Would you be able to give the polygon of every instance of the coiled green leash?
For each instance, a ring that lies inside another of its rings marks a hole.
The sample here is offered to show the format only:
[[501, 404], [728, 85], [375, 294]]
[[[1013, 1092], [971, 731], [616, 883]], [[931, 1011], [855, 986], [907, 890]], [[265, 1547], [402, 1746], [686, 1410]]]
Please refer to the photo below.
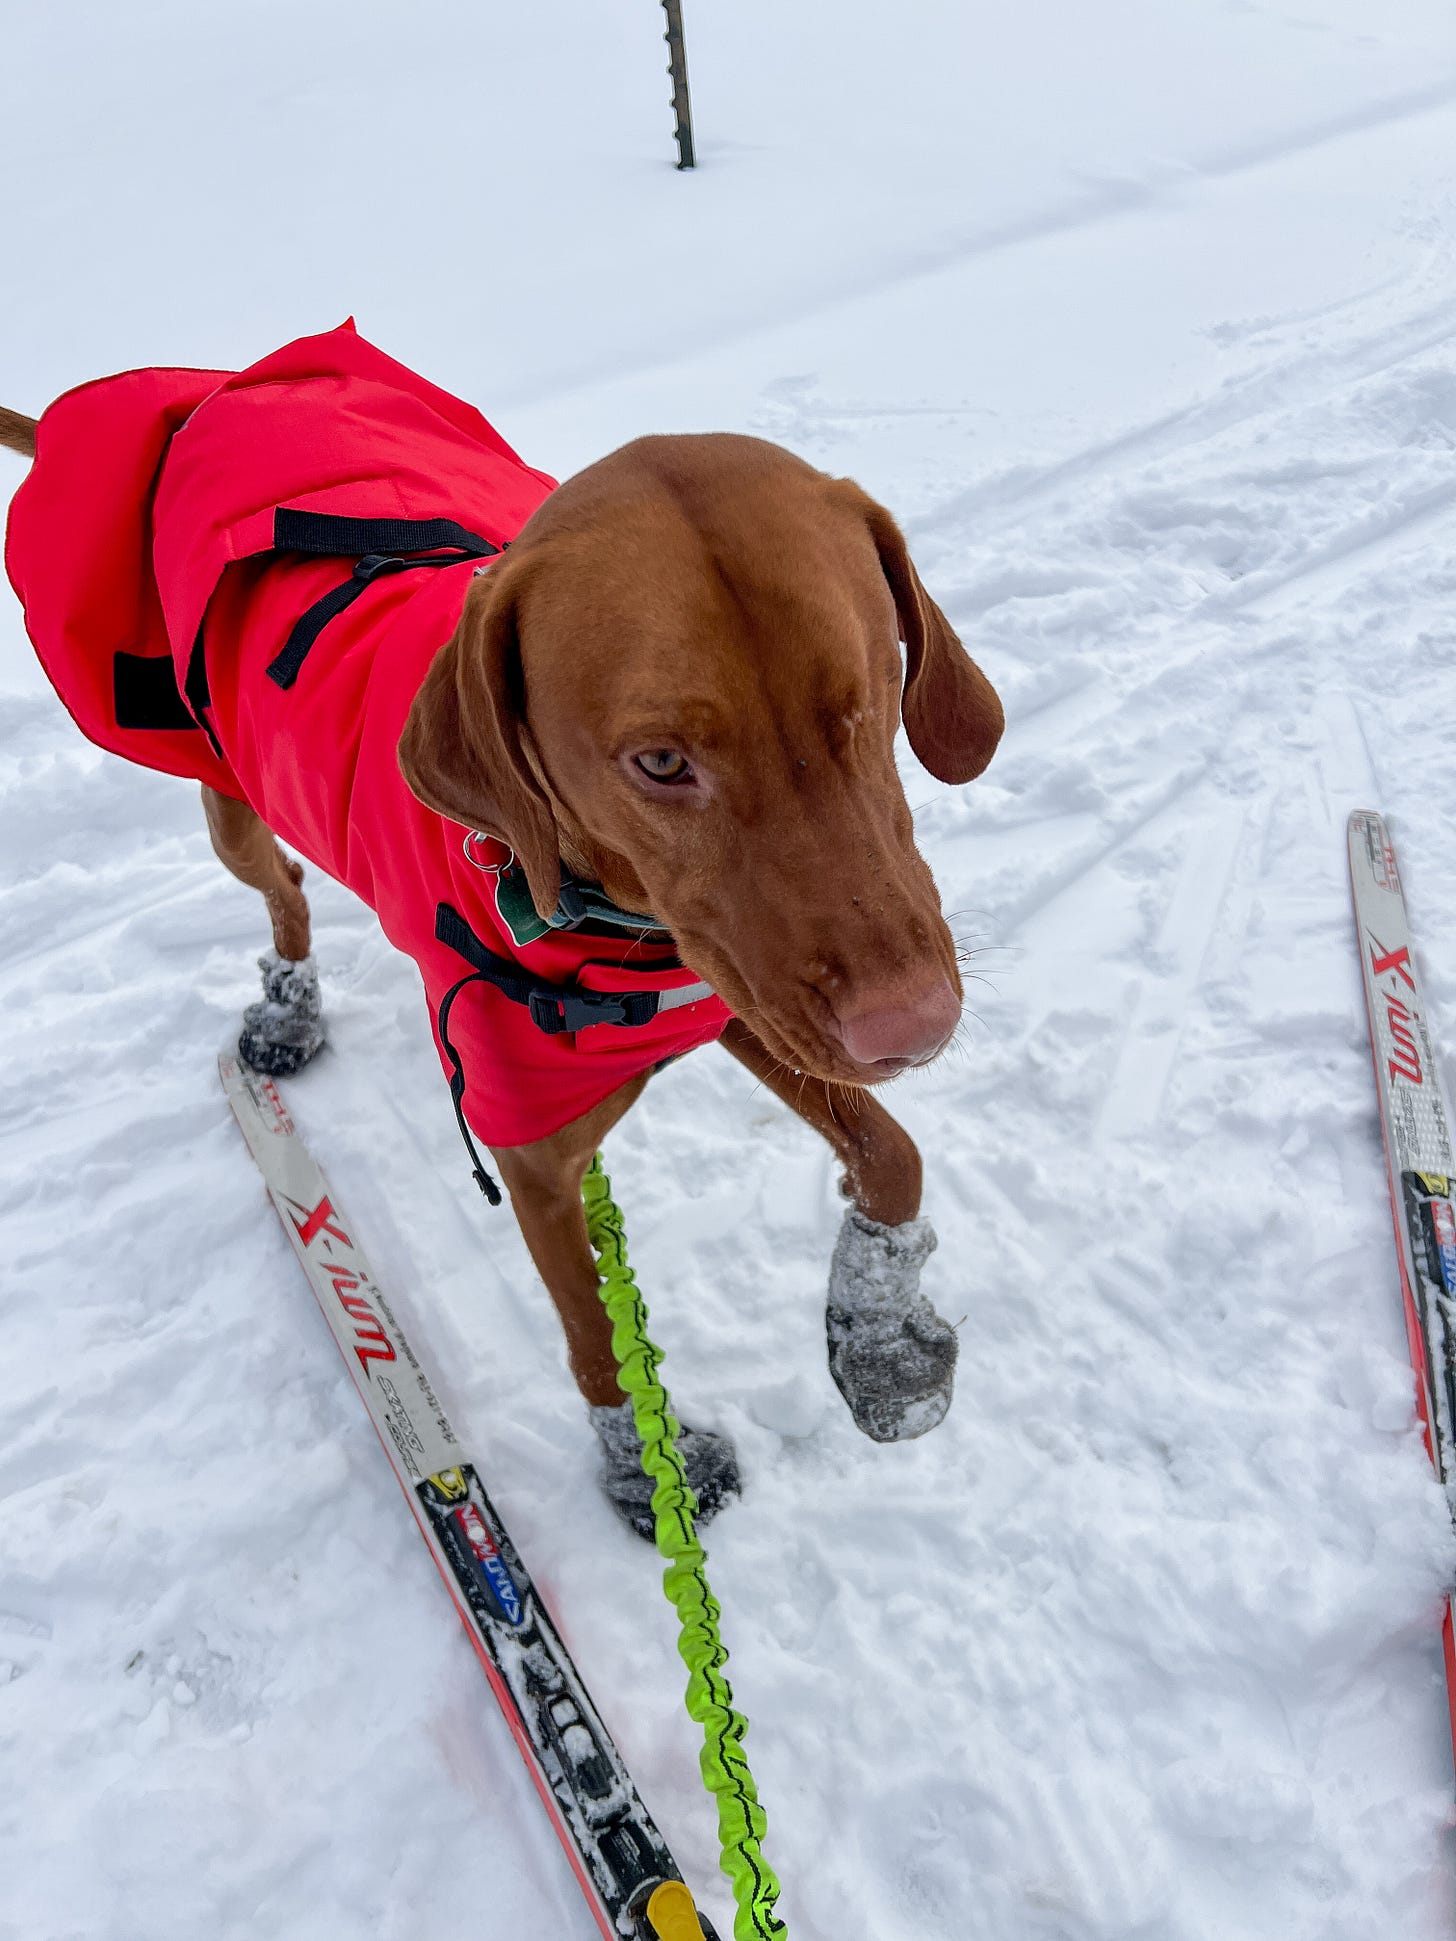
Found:
[[628, 1262], [622, 1216], [611, 1197], [610, 1182], [597, 1154], [582, 1184], [588, 1231], [598, 1261], [599, 1293], [612, 1323], [612, 1347], [619, 1365], [619, 1384], [632, 1401], [644, 1472], [656, 1483], [652, 1500], [658, 1549], [668, 1562], [662, 1582], [680, 1620], [679, 1652], [688, 1669], [686, 1710], [703, 1727], [702, 1778], [717, 1802], [722, 1871], [729, 1877], [736, 1904], [734, 1941], [787, 1941], [787, 1929], [774, 1910], [781, 1886], [759, 1847], [767, 1822], [743, 1749], [748, 1722], [733, 1704], [731, 1688], [723, 1670], [728, 1654], [717, 1629], [720, 1609], [706, 1581], [704, 1552], [695, 1532], [696, 1497], [687, 1482], [676, 1444], [678, 1425], [656, 1372], [663, 1355], [647, 1335], [648, 1312]]

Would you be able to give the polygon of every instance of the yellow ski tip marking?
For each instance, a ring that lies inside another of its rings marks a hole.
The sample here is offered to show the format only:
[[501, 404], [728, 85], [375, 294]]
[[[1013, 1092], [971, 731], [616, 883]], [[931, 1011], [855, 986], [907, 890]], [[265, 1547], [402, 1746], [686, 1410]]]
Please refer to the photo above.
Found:
[[706, 1941], [690, 1891], [681, 1881], [669, 1880], [660, 1883], [654, 1890], [647, 1903], [648, 1919], [659, 1941]]

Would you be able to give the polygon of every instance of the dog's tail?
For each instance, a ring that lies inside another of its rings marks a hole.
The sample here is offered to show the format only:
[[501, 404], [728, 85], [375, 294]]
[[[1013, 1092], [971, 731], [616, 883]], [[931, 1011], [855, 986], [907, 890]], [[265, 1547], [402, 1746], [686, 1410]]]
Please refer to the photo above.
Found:
[[36, 439], [37, 421], [21, 413], [0, 406], [0, 445], [28, 459], [33, 459], [36, 454]]

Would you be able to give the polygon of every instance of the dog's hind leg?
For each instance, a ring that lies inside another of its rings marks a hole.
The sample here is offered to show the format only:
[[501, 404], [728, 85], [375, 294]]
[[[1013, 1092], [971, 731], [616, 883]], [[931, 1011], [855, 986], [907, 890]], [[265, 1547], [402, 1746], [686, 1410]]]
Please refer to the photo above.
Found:
[[235, 877], [264, 896], [272, 926], [274, 949], [280, 959], [300, 963], [309, 957], [311, 944], [309, 909], [301, 887], [303, 866], [286, 858], [272, 833], [251, 806], [203, 785], [203, 805], [215, 854]]
[[246, 1009], [238, 1049], [245, 1063], [272, 1076], [289, 1076], [310, 1060], [324, 1042], [317, 970], [312, 960], [309, 908], [301, 887], [303, 866], [286, 857], [269, 829], [251, 807], [204, 785], [201, 793], [214, 851], [233, 876], [263, 895], [272, 925], [273, 949], [258, 960], [263, 977], [263, 998]]

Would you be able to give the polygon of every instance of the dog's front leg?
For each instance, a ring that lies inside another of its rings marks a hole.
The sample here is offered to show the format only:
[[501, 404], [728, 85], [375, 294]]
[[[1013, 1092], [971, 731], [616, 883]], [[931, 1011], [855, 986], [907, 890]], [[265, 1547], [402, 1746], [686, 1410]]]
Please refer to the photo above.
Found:
[[809, 1078], [787, 1067], [737, 1018], [723, 1033], [723, 1046], [832, 1146], [844, 1169], [844, 1189], [852, 1204], [841, 1226], [832, 1261], [826, 1319], [830, 1370], [860, 1429], [879, 1441], [905, 1440], [924, 1433], [942, 1420], [951, 1402], [958, 1345], [954, 1329], [937, 1315], [919, 1289], [921, 1268], [937, 1241], [929, 1222], [918, 1217], [923, 1169], [916, 1144], [869, 1092]]
[[526, 1145], [491, 1148], [497, 1168], [507, 1188], [524, 1239], [559, 1316], [565, 1337], [570, 1368], [585, 1401], [592, 1407], [615, 1407], [623, 1401], [611, 1345], [611, 1326], [599, 1296], [595, 1258], [589, 1240], [580, 1187], [603, 1138], [637, 1099], [647, 1082], [643, 1076], [626, 1084], [587, 1114], [548, 1137]]
[[844, 1188], [858, 1213], [867, 1221], [893, 1228], [914, 1221], [919, 1211], [922, 1183], [922, 1159], [912, 1139], [867, 1090], [852, 1089], [793, 1071], [777, 1058], [739, 1018], [726, 1027], [720, 1042], [770, 1090], [830, 1144], [844, 1169]]
[[[636, 1100], [647, 1083], [645, 1075], [627, 1083], [590, 1112], [551, 1136], [524, 1146], [491, 1148], [528, 1248], [555, 1307], [565, 1335], [569, 1364], [604, 1452], [600, 1483], [621, 1517], [649, 1541], [655, 1532], [651, 1506], [653, 1486], [640, 1467], [640, 1449], [630, 1405], [620, 1389], [611, 1341], [611, 1324], [599, 1295], [596, 1260], [590, 1244], [581, 1194], [583, 1178], [603, 1138]], [[687, 1476], [698, 1497], [700, 1522], [709, 1519], [739, 1488], [736, 1454], [727, 1438], [684, 1426], [677, 1439]]]

